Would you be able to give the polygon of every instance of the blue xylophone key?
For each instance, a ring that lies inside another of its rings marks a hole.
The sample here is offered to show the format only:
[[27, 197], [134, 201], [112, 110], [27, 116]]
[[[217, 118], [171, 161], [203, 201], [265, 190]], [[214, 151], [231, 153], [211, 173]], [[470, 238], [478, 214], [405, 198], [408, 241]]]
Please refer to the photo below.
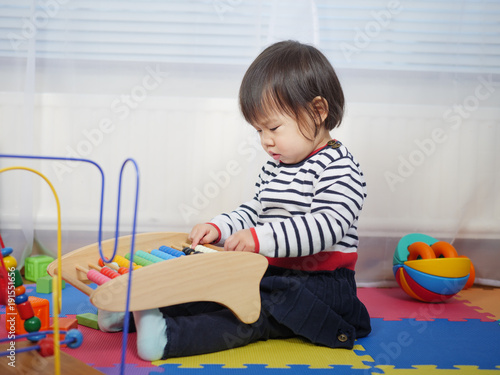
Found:
[[172, 255], [166, 253], [157, 249], [155, 249], [151, 251], [151, 254], [163, 259], [167, 260], [171, 259], [175, 259], [176, 257]]
[[160, 245], [159, 250], [163, 252], [171, 255], [175, 257], [185, 256], [185, 254], [181, 251], [174, 249], [170, 247], [165, 246], [161, 246]]

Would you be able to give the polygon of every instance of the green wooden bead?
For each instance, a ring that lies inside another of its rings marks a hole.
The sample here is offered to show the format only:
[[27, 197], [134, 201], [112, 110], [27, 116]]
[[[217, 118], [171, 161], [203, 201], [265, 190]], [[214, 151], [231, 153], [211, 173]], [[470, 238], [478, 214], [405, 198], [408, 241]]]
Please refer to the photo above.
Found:
[[41, 322], [39, 318], [35, 316], [34, 317], [27, 319], [24, 323], [24, 327], [27, 332], [35, 332], [40, 330], [41, 326]]

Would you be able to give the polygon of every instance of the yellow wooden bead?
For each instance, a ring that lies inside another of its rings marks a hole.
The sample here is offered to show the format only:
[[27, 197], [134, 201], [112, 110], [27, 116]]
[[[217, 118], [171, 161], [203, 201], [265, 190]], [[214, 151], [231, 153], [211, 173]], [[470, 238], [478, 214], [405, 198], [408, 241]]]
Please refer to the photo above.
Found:
[[16, 259], [12, 256], [8, 255], [10, 256], [4, 257], [4, 263], [7, 270], [11, 270], [11, 268], [15, 268], [14, 269], [17, 267], [17, 263]]

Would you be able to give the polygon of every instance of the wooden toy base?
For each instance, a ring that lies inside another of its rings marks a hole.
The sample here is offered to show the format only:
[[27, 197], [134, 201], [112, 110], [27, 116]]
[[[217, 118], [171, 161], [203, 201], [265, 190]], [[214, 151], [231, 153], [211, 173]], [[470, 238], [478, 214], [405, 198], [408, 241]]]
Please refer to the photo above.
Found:
[[[260, 255], [252, 253], [221, 251], [217, 253], [198, 254], [186, 256], [161, 262], [133, 271], [130, 305], [131, 312], [195, 301], [212, 301], [223, 305], [230, 309], [242, 322], [250, 324], [256, 321], [260, 314], [260, 296], [259, 287], [260, 281], [268, 265], [266, 258]], [[97, 308], [110, 311], [124, 311], [126, 304], [126, 293], [129, 274], [123, 275], [105, 283], [94, 290], [87, 285], [91, 282], [87, 279], [85, 272], [78, 270], [77, 266], [88, 268], [88, 263], [97, 264], [99, 257], [98, 243], [78, 249], [61, 257], [62, 267], [62, 278], [89, 296], [91, 301]], [[187, 241], [187, 233], [160, 232], [137, 234], [135, 240], [135, 251], [140, 250], [148, 252], [161, 246], [180, 246]], [[130, 252], [131, 236], [119, 237], [117, 254], [122, 256]], [[114, 239], [101, 242], [103, 253], [108, 259], [113, 253]], [[51, 276], [57, 275], [57, 259], [46, 269]], [[212, 249], [223, 250], [211, 245]]]

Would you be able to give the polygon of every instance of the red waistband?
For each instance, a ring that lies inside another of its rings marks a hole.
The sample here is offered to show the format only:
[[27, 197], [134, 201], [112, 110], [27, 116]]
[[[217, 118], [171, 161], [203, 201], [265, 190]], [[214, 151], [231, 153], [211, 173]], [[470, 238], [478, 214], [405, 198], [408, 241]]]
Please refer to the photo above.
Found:
[[340, 268], [346, 268], [351, 270], [355, 270], [355, 265], [358, 257], [358, 253], [345, 253], [337, 251], [329, 252], [325, 251], [315, 254], [302, 257], [278, 258], [273, 258], [267, 257], [269, 264], [274, 266], [291, 269], [307, 271], [319, 271], [334, 270]]

